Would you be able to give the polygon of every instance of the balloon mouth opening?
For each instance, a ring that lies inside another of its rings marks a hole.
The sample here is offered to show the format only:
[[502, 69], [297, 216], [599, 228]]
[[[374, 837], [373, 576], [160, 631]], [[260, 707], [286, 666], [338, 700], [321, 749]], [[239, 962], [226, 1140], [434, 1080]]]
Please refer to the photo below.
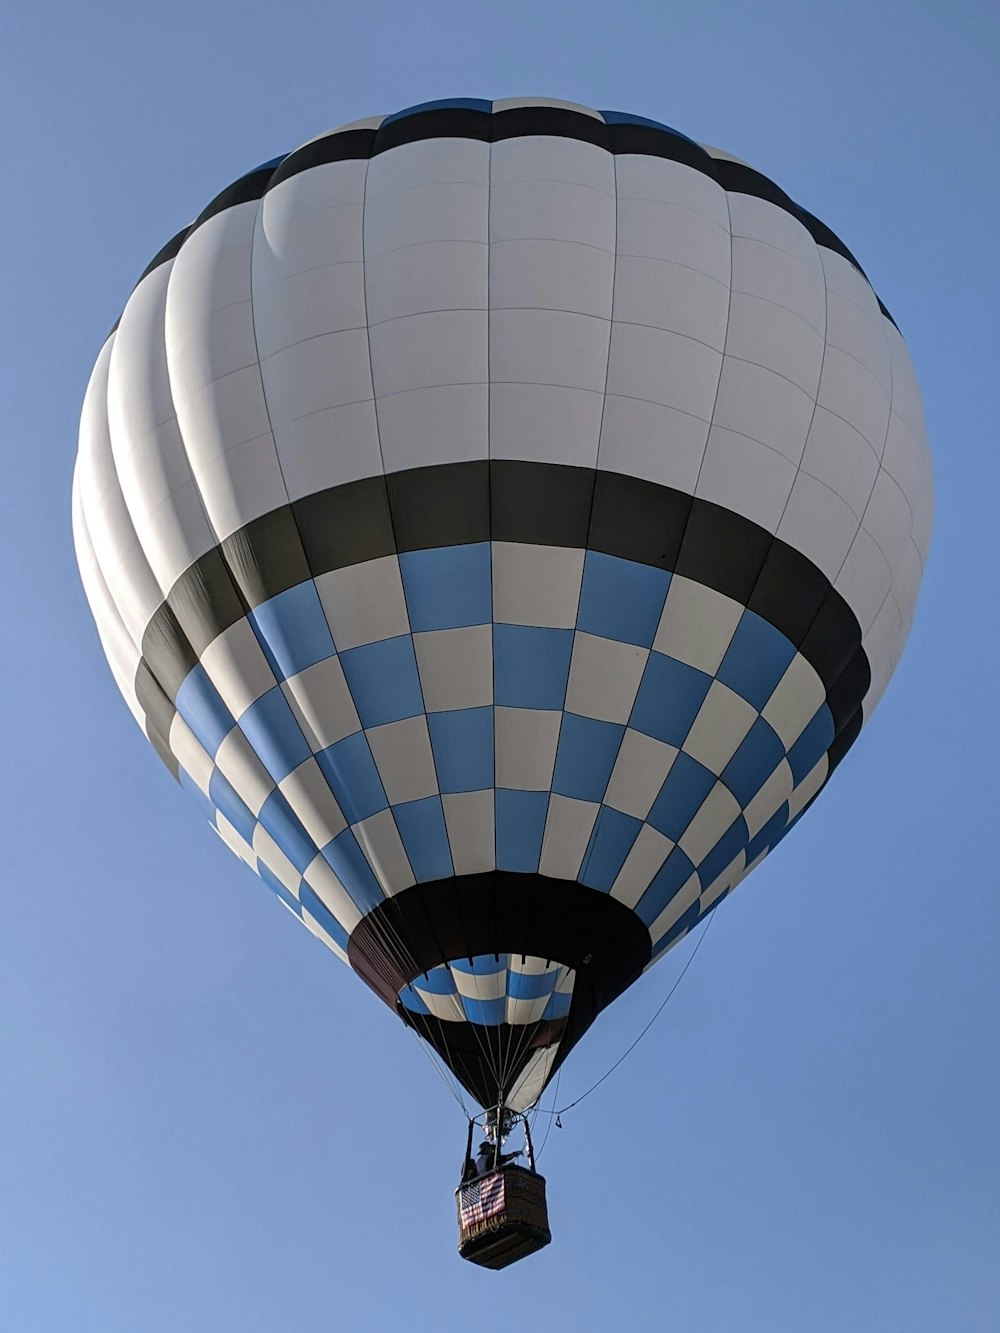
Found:
[[531, 1104], [598, 1014], [638, 977], [651, 958], [651, 935], [635, 913], [612, 896], [577, 883], [534, 874], [493, 871], [415, 885], [377, 905], [356, 927], [348, 942], [348, 961], [380, 998], [429, 1044], [480, 1106]]

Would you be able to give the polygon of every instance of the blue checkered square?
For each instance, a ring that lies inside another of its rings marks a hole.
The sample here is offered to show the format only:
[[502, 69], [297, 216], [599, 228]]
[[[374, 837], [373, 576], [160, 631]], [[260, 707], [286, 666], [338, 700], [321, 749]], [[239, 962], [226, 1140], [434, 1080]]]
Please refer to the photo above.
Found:
[[427, 715], [431, 744], [440, 791], [445, 794], [490, 788], [494, 785], [493, 710], [487, 707], [432, 713]]
[[583, 862], [579, 880], [590, 887], [606, 892], [610, 891], [642, 826], [641, 820], [605, 806], [599, 812]]
[[246, 842], [252, 843], [253, 835], [258, 821], [228, 780], [219, 770], [214, 769], [209, 784], [209, 797], [214, 805], [236, 829]]
[[[259, 861], [257, 865], [257, 873], [266, 886], [301, 920], [301, 905], [295, 897], [278, 878], [272, 870], [263, 862]], [[304, 886], [299, 886], [301, 890]]]
[[452, 876], [454, 872], [440, 796], [431, 796], [419, 800], [402, 803], [393, 807], [393, 814], [405, 850], [417, 882], [427, 882]]
[[558, 975], [556, 971], [548, 971], [541, 973], [526, 973], [513, 970], [508, 972], [507, 993], [512, 999], [531, 1000], [539, 999], [553, 992]]
[[412, 639], [408, 634], [344, 651], [340, 657], [346, 680], [363, 727], [368, 728], [414, 716], [424, 711]]
[[278, 681], [287, 679], [317, 662], [333, 655], [335, 647], [314, 581], [308, 580], [269, 599], [250, 612], [249, 618], [266, 657]]
[[506, 997], [502, 996], [494, 999], [476, 999], [462, 995], [459, 1000], [467, 1020], [476, 1024], [492, 1027], [503, 1023], [505, 1018]]
[[310, 748], [297, 723], [280, 686], [274, 686], [246, 709], [239, 719], [240, 729], [275, 782], [280, 782], [311, 754]]
[[698, 669], [654, 651], [650, 653], [629, 722], [630, 727], [654, 738], [679, 748], [683, 743], [712, 683], [712, 677]]
[[805, 778], [832, 744], [835, 734], [833, 718], [828, 705], [824, 703], [817, 711], [789, 752], [787, 757], [796, 786]]
[[542, 1020], [551, 1020], [566, 1017], [569, 1012], [572, 1001], [571, 993], [555, 991], [552, 995], [542, 1015]]
[[365, 914], [385, 899], [382, 890], [351, 829], [346, 829], [322, 849], [322, 854], [361, 913]]
[[647, 823], [673, 842], [678, 840], [714, 786], [716, 779], [712, 772], [684, 752], [680, 752], [675, 759], [647, 817]]
[[744, 820], [741, 814], [731, 825], [697, 868], [702, 887], [707, 889], [747, 845], [749, 834]]
[[217, 811], [215, 806], [185, 769], [180, 768], [178, 774], [178, 783], [192, 798], [197, 806], [207, 820], [217, 827], [216, 820]]
[[747, 846], [746, 859], [748, 865], [759, 856], [761, 852], [771, 849], [785, 833], [788, 820], [788, 804], [786, 801], [750, 841]]
[[497, 788], [495, 800], [496, 859], [497, 869], [515, 872], [533, 873], [538, 870], [543, 835], [548, 805], [548, 793]]
[[346, 952], [348, 945], [348, 933], [341, 924], [307, 883], [303, 883], [300, 888], [301, 905], [317, 922], [324, 931]]
[[281, 792], [275, 789], [265, 801], [260, 811], [259, 822], [301, 875], [316, 857], [317, 849]]
[[691, 929], [699, 920], [701, 916], [701, 907], [699, 901], [695, 901], [663, 936], [654, 947], [651, 956], [651, 962], [656, 960], [677, 940]]
[[448, 629], [491, 622], [492, 616], [491, 549], [489, 543], [466, 545], [400, 553], [399, 561], [408, 613], [412, 632]]
[[559, 739], [552, 785], [552, 790], [561, 795], [585, 801], [600, 802], [604, 797], [625, 729], [623, 725], [595, 720], [567, 712], [563, 717]]
[[592, 634], [648, 648], [652, 644], [662, 612], [670, 579], [670, 573], [645, 565], [589, 550], [586, 555], [577, 625], [579, 629]]
[[495, 701], [499, 706], [553, 710], [562, 710], [565, 700], [574, 635], [573, 630], [496, 624], [494, 628], [494, 687]]
[[681, 848], [675, 847], [670, 853], [648, 887], [634, 910], [648, 928], [652, 925], [694, 873], [694, 866]]
[[231, 714], [201, 665], [195, 665], [188, 674], [178, 689], [175, 701], [177, 711], [208, 754], [214, 757], [222, 741], [235, 724]]
[[721, 776], [723, 782], [742, 807], [747, 806], [784, 756], [784, 747], [778, 736], [763, 718], [758, 718], [724, 770]]
[[316, 760], [348, 824], [355, 824], [386, 808], [388, 803], [367, 739], [363, 733], [358, 732], [339, 741], [316, 755]]
[[759, 615], [747, 609], [743, 613], [718, 671], [717, 678], [758, 710], [762, 709], [797, 651], [787, 638]]

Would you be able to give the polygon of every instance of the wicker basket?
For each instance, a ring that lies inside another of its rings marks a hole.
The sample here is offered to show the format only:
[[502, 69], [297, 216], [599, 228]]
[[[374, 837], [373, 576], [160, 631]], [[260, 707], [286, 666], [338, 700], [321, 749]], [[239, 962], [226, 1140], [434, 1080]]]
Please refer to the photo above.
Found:
[[509, 1165], [462, 1185], [456, 1192], [459, 1252], [462, 1258], [497, 1271], [547, 1245], [551, 1239], [547, 1214], [544, 1177], [520, 1166]]

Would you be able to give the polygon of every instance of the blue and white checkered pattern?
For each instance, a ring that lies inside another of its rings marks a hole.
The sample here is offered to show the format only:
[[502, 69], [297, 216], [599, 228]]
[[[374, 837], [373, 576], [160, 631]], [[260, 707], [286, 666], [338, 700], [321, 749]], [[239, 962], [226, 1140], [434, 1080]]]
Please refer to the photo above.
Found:
[[[786, 638], [753, 611], [687, 578], [595, 552], [493, 542], [384, 557], [301, 584], [267, 601], [209, 645], [180, 688], [170, 742], [184, 775], [218, 831], [297, 915], [340, 954], [359, 919], [385, 898], [413, 884], [496, 868], [572, 879], [616, 897], [637, 912], [650, 931], [654, 960], [720, 900], [782, 837], [824, 782], [834, 724], [817, 674]], [[459, 1018], [465, 991], [416, 985], [406, 1004], [444, 1005]], [[490, 999], [515, 996], [506, 986]]]
[[521, 1026], [540, 1021], [562, 1019], [569, 1013], [575, 976], [574, 971], [551, 961], [518, 954], [489, 955], [454, 960], [423, 975], [402, 991], [400, 998], [407, 1011], [447, 1021], [465, 1021], [481, 1026], [496, 1026], [504, 1023]]

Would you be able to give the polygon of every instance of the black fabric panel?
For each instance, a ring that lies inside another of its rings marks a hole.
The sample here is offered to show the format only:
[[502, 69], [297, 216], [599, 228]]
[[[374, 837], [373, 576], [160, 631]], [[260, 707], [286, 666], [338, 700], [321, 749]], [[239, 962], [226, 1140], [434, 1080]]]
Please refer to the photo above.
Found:
[[493, 871], [414, 885], [377, 905], [354, 929], [347, 944], [350, 965], [391, 1008], [401, 990], [420, 975], [453, 959], [509, 952], [540, 957], [574, 968], [590, 985], [601, 1008], [605, 1006], [639, 975], [651, 955], [650, 933], [632, 910], [608, 894], [578, 884], [535, 874]]
[[263, 195], [276, 168], [269, 166], [255, 170], [238, 179], [217, 195], [198, 216], [188, 231], [189, 235], [208, 220], [229, 208], [248, 202], [259, 200]]
[[722, 159], [715, 159], [717, 178], [728, 192], [748, 194], [766, 200], [787, 212], [802, 223], [799, 207], [769, 178], [746, 165]]
[[395, 119], [381, 125], [376, 133], [372, 152], [373, 156], [403, 145], [432, 138], [463, 138], [489, 142], [492, 136], [492, 115], [470, 108], [434, 108]]
[[748, 604], [749, 609], [781, 628], [786, 637], [798, 648], [804, 640], [830, 589], [829, 580], [805, 555], [775, 537], [769, 550]]
[[855, 653], [861, 646], [861, 631], [855, 616], [839, 593], [832, 587], [799, 649], [818, 673], [828, 692], [833, 689]]
[[[609, 895], [575, 883], [536, 875], [494, 871], [416, 885], [379, 904], [355, 928], [348, 941], [348, 963], [386, 1004], [396, 1009], [398, 992], [424, 972], [457, 958], [506, 953], [525, 954], [560, 963], [576, 971], [572, 1001], [562, 1040], [560, 1058], [564, 1057], [601, 1011], [638, 978], [651, 955], [650, 933], [633, 911]], [[465, 1085], [486, 1106], [511, 1087], [497, 1090], [495, 1076], [487, 1072], [488, 1087]], [[462, 1080], [470, 1072], [460, 1060], [454, 1071]], [[443, 1049], [441, 1055], [450, 1064], [450, 1049]]]
[[863, 711], [860, 704], [837, 734], [828, 751], [829, 774], [837, 767], [860, 733], [863, 723]]
[[580, 548], [586, 548], [595, 483], [594, 470], [546, 463], [496, 459], [491, 462], [491, 507], [493, 539], [507, 542]]
[[863, 647], [859, 644], [836, 683], [827, 692], [827, 702], [832, 714], [836, 731], [838, 735], [847, 725], [858, 709], [859, 703], [866, 696], [871, 684], [871, 672], [869, 660]]
[[143, 658], [138, 666], [134, 683], [137, 697], [145, 716], [147, 730], [151, 736], [154, 730], [164, 739], [168, 736], [175, 714], [175, 710], [173, 704], [147, 662]]
[[143, 635], [142, 648], [142, 664], [147, 666], [155, 677], [160, 688], [172, 699], [186, 676], [198, 661], [198, 656], [172, 609], [169, 605], [162, 605], [151, 621]]
[[213, 548], [202, 556], [176, 581], [167, 598], [167, 605], [174, 613], [195, 653], [200, 657], [205, 648], [219, 635], [244, 616], [249, 608], [236, 589], [231, 573], [222, 556], [220, 548]]
[[376, 133], [375, 129], [356, 129], [329, 134], [303, 146], [288, 155], [272, 175], [266, 187], [268, 191], [295, 175], [315, 167], [346, 160], [367, 160], [371, 155]]
[[677, 573], [708, 586], [746, 605], [750, 599], [773, 541], [772, 534], [742, 516], [710, 502], [696, 499], [692, 503], [691, 512], [676, 564]]
[[309, 579], [311, 574], [291, 505], [285, 505], [259, 517], [225, 539], [222, 545], [223, 558], [248, 606], [253, 607]]
[[[536, 1051], [565, 1039], [566, 1020], [553, 1020], [520, 1026], [504, 1024], [483, 1028], [468, 1022], [446, 1021], [410, 1012], [400, 1003], [395, 1007], [403, 1022], [429, 1043], [462, 1084], [485, 1109], [506, 1102], [522, 1071]], [[552, 1067], [553, 1071], [561, 1064], [570, 1047], [560, 1049]], [[503, 1085], [498, 1087], [497, 1068], [507, 1073]]]
[[[175, 258], [190, 231], [190, 227], [185, 227], [169, 240], [153, 258], [146, 267], [133, 287], [133, 291], [154, 271], [159, 267]], [[112, 336], [117, 330], [120, 324], [121, 315], [109, 330], [108, 337]]]
[[670, 571], [675, 569], [693, 504], [698, 503], [684, 493], [639, 478], [603, 471], [597, 471], [593, 508], [587, 543], [592, 549]]
[[700, 146], [688, 139], [651, 126], [623, 123], [608, 126], [609, 136], [609, 147], [614, 154], [629, 154], [656, 157], [680, 162], [718, 180], [714, 159]]
[[809, 231], [816, 243], [842, 256], [863, 275], [867, 278], [860, 264], [852, 253], [834, 232], [827, 225], [803, 208], [797, 205], [797, 214]]
[[180, 769], [179, 763], [169, 747], [167, 737], [157, 728], [151, 725], [147, 717], [147, 732], [150, 742], [158, 756], [170, 772], [175, 781], [179, 781]]
[[895, 320], [888, 309], [876, 293], [876, 298], [881, 312], [886, 319], [899, 331]]
[[493, 141], [497, 142], [517, 137], [540, 136], [563, 137], [585, 142], [610, 150], [610, 128], [601, 120], [566, 108], [531, 106], [501, 111], [493, 115]]
[[395, 545], [385, 477], [377, 476], [347, 483], [295, 501], [292, 506], [295, 520], [312, 577], [394, 553]]
[[401, 552], [483, 542], [490, 540], [490, 476], [488, 459], [451, 464], [444, 467], [424, 467], [387, 474], [389, 502], [397, 549]]

